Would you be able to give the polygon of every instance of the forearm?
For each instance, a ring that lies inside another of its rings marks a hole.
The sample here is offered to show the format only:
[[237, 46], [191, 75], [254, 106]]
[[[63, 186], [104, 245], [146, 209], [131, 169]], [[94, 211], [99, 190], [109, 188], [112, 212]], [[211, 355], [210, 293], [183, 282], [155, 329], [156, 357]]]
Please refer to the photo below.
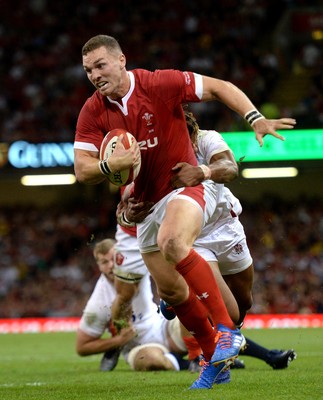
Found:
[[99, 166], [99, 162], [98, 158], [88, 155], [76, 150], [74, 160], [74, 169], [77, 180], [82, 183], [90, 185], [98, 184], [104, 181], [107, 177], [101, 171]]
[[85, 341], [79, 340], [77, 342], [77, 353], [81, 356], [86, 356], [94, 354], [102, 353], [122, 346], [120, 335], [108, 338], [93, 338], [90, 340]]
[[223, 103], [228, 107], [237, 113], [243, 118], [247, 112], [256, 108], [252, 102], [244, 92], [230, 82], [208, 77], [204, 77], [203, 82], [204, 89], [203, 96], [203, 101], [217, 100]]
[[220, 160], [213, 164], [212, 163], [207, 166], [210, 168], [211, 176], [210, 174], [210, 179], [217, 183], [228, 183], [232, 181], [238, 177], [238, 168], [234, 165], [233, 165], [231, 161], [227, 160]]

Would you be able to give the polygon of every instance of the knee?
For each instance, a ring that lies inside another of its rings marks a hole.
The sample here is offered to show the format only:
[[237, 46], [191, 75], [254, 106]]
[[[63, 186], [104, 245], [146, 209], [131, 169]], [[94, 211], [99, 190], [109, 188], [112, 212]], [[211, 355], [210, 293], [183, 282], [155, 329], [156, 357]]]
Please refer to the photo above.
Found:
[[164, 300], [167, 303], [173, 306], [175, 306], [182, 303], [188, 298], [189, 292], [187, 285], [185, 285], [177, 287], [177, 290], [169, 289], [161, 290], [160, 293], [160, 298]]
[[166, 236], [159, 236], [157, 239], [157, 243], [159, 248], [161, 252], [164, 257], [168, 262], [176, 264], [184, 258], [186, 257], [190, 249], [184, 241], [178, 236], [176, 237], [171, 234]]
[[159, 248], [161, 252], [166, 259], [168, 261], [172, 262], [176, 256], [177, 250], [179, 246], [178, 240], [170, 236], [162, 236], [158, 237], [157, 242]]

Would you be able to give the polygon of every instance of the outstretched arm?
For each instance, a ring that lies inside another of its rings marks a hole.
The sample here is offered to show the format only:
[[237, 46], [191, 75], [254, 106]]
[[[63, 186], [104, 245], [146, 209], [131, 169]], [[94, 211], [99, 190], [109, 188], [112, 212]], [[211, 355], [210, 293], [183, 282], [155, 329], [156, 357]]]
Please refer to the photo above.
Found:
[[[223, 103], [248, 121], [256, 134], [256, 139], [262, 147], [263, 143], [263, 137], [269, 134], [283, 141], [285, 139], [276, 131], [279, 129], [293, 129], [296, 123], [296, 120], [292, 118], [283, 118], [275, 120], [268, 120], [258, 112], [255, 106], [244, 92], [230, 82], [217, 79], [211, 77], [203, 76], [203, 92], [202, 101], [208, 101], [217, 100]], [[256, 112], [251, 119], [250, 114], [254, 111]]]

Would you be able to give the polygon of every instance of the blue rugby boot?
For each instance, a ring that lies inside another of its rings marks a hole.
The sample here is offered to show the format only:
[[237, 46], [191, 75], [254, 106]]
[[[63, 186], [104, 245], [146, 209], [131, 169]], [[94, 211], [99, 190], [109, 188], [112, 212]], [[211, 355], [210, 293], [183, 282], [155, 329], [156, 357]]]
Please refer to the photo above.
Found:
[[198, 379], [190, 386], [190, 390], [197, 389], [212, 389], [217, 377], [227, 366], [224, 362], [220, 363], [215, 367], [212, 363], [205, 361], [204, 358], [200, 361], [201, 369]]
[[238, 357], [240, 350], [244, 348], [246, 342], [244, 337], [241, 333], [239, 329], [231, 329], [221, 324], [218, 324], [218, 330], [215, 341], [216, 347], [213, 355], [211, 359], [211, 363], [216, 366], [220, 363], [224, 362], [226, 363], [230, 361], [232, 363], [234, 359]]
[[217, 376], [214, 382], [216, 384], [224, 384], [229, 383], [231, 382], [230, 367], [226, 368], [224, 368]]

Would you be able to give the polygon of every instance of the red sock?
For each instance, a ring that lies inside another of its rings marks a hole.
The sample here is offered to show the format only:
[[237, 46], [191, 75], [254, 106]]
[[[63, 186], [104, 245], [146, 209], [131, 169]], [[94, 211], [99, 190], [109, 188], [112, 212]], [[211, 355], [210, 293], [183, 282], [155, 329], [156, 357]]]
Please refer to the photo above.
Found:
[[179, 305], [173, 307], [174, 310], [179, 319], [186, 329], [194, 336], [196, 340], [199, 344], [203, 352], [204, 356], [206, 360], [210, 360], [214, 352], [215, 348], [215, 338], [216, 334], [208, 318], [208, 313], [206, 309], [202, 304], [197, 298], [194, 292], [193, 293], [191, 289], [187, 300], [183, 303]]
[[231, 329], [236, 328], [230, 317], [224, 302], [220, 291], [210, 266], [193, 248], [187, 257], [185, 258], [177, 264], [176, 269], [184, 278], [189, 286], [196, 294], [208, 311], [213, 323], [215, 326], [220, 323]]
[[202, 352], [200, 345], [198, 343], [194, 337], [193, 336], [191, 337], [182, 337], [185, 343], [188, 353], [188, 360], [193, 360], [199, 356]]

